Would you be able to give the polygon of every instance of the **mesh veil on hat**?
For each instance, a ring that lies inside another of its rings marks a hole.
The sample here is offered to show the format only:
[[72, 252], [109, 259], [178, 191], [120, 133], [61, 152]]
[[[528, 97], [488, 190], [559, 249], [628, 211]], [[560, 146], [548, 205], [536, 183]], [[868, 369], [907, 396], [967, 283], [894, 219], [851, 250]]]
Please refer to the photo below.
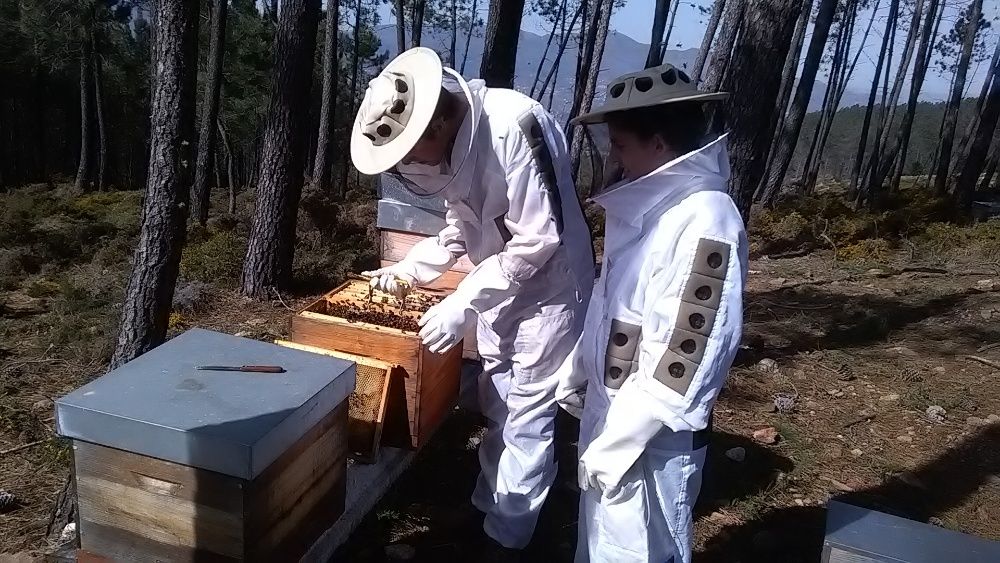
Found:
[[697, 85], [684, 71], [668, 63], [621, 76], [609, 82], [603, 105], [595, 110], [574, 118], [570, 123], [577, 124], [592, 124], [605, 122], [607, 114], [614, 112], [686, 101], [712, 101], [727, 99], [730, 94], [723, 92], [710, 93], [698, 90]]
[[390, 62], [378, 76], [371, 80], [356, 117], [351, 136], [351, 158], [358, 171], [367, 175], [379, 174], [393, 167], [407, 155], [423, 134], [433, 116], [441, 93], [443, 68], [441, 60], [433, 50], [423, 47], [417, 47], [404, 52]]

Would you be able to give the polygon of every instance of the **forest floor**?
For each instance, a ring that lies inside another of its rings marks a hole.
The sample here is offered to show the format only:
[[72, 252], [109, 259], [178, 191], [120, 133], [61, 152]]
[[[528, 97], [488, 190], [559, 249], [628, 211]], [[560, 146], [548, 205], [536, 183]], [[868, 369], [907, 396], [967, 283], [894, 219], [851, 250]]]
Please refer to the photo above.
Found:
[[[1000, 540], [1000, 367], [1000, 275], [1000, 221], [964, 227], [930, 221], [932, 213], [905, 208], [925, 220], [908, 227], [898, 213], [844, 218], [827, 204], [793, 211], [786, 209], [755, 218], [743, 347], [716, 408], [713, 439], [696, 517], [696, 561], [817, 561], [828, 499], [837, 497], [967, 533]], [[64, 480], [70, 457], [68, 445], [53, 437], [52, 400], [102, 373], [113, 344], [115, 319], [137, 220], [137, 194], [73, 197], [38, 189], [31, 195], [0, 195], [0, 489], [14, 494], [19, 502], [0, 514], [0, 553], [43, 552], [59, 530], [46, 534], [51, 508]], [[481, 517], [468, 503], [477, 471], [476, 447], [484, 430], [477, 414], [458, 410], [337, 554], [337, 561], [386, 561], [414, 554], [417, 561], [474, 560], [482, 538]], [[243, 300], [234, 293], [245, 227], [217, 222], [191, 239], [171, 320], [171, 335], [196, 326], [267, 340], [286, 336], [290, 313], [348, 270], [358, 269], [371, 259], [371, 252], [356, 250], [372, 237], [365, 227], [370, 205], [336, 213], [342, 222], [304, 238], [296, 272], [306, 283], [296, 295], [261, 303]], [[560, 475], [543, 512], [527, 560], [571, 561], [576, 534], [575, 421], [566, 415], [558, 423]], [[786, 412], [775, 412], [776, 395], [792, 405]], [[742, 447], [744, 461], [735, 461], [725, 454]], [[778, 441], [767, 440], [765, 429], [774, 429]]]

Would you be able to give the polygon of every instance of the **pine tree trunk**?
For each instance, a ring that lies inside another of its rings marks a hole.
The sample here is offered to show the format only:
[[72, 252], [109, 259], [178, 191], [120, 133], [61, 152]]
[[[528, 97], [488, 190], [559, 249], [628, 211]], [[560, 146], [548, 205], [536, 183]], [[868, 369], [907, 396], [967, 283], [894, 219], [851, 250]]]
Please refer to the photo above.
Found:
[[234, 174], [234, 159], [231, 145], [228, 138], [221, 116], [220, 116], [217, 122], [218, 133], [226, 158], [228, 193], [228, 205], [227, 212], [231, 215], [235, 213], [236, 207], [236, 184]]
[[570, 31], [575, 25], [582, 12], [582, 7], [578, 7], [574, 14], [573, 18], [568, 29], [563, 29], [563, 31], [556, 57], [540, 89], [539, 97], [543, 97], [544, 93], [551, 83], [553, 84], [550, 93], [549, 106], [551, 110], [551, 97], [554, 93], [555, 89], [553, 80], [556, 80], [561, 60], [566, 49], [571, 35]]
[[[720, 90], [723, 83], [728, 83], [727, 76], [730, 65], [734, 55], [734, 47], [744, 23], [744, 14], [752, 0], [734, 0], [726, 2], [718, 39], [708, 59], [707, 75], [704, 84], [704, 91], [715, 91]], [[782, 53], [777, 60], [782, 60], [786, 53]]]
[[573, 139], [573, 132], [575, 128], [570, 122], [571, 117], [582, 114], [585, 92], [588, 82], [585, 78], [589, 76], [597, 40], [597, 33], [600, 26], [601, 10], [604, 0], [581, 0], [581, 6], [583, 19], [578, 37], [578, 52], [576, 64], [576, 80], [574, 86], [573, 99], [564, 129], [567, 133], [569, 139]]
[[[913, 123], [915, 117], [916, 105], [914, 105], [910, 119], [904, 130], [905, 134], [901, 137], [901, 141], [896, 149], [896, 158], [890, 181], [890, 192], [895, 194], [899, 190], [908, 155]], [[922, 87], [932, 60], [939, 29], [944, 17], [947, 6], [947, 0], [942, 0], [933, 30], [930, 35], [929, 41], [923, 67], [923, 73], [918, 81], [915, 77], [910, 88], [916, 88], [915, 96], [919, 104], [919, 93]]]
[[207, 223], [210, 205], [210, 189], [208, 175], [213, 166], [215, 144], [216, 124], [219, 112], [227, 18], [228, 0], [212, 0], [211, 11], [211, 26], [205, 88], [203, 98], [195, 178], [191, 195], [191, 217], [203, 226]]
[[426, 0], [412, 0], [411, 9], [412, 7], [411, 16], [412, 23], [411, 42], [411, 48], [421, 46], [423, 23], [426, 4]]
[[406, 50], [405, 13], [404, 0], [394, 0], [394, 7], [396, 23], [397, 54], [400, 54]]
[[998, 120], [1000, 116], [1000, 81], [994, 80], [983, 108], [982, 115], [974, 137], [970, 145], [965, 166], [960, 172], [955, 191], [956, 201], [960, 210], [966, 211], [970, 208], [974, 198], [978, 181], [983, 170], [988, 152], [995, 133]]
[[339, 80], [339, 53], [338, 48], [339, 26], [339, 1], [331, 0], [328, 4], [324, 41], [323, 72], [323, 85], [316, 153], [311, 179], [313, 188], [326, 193], [331, 189], [332, 162], [331, 162], [333, 143], [332, 137], [335, 120], [335, 112], [338, 93], [337, 88]]
[[987, 193], [991, 191], [992, 183], [997, 170], [998, 164], [1000, 164], [1000, 151], [998, 151], [998, 145], [996, 136], [995, 134], [986, 160], [982, 177], [978, 187], [978, 192]]
[[763, 175], [767, 153], [773, 136], [775, 117], [774, 101], [780, 88], [781, 66], [772, 63], [784, 59], [790, 49], [792, 37], [801, 6], [801, 0], [747, 0], [742, 34], [736, 44], [731, 69], [724, 82], [725, 90], [733, 93], [726, 103], [726, 112], [732, 120], [731, 151], [732, 172], [729, 191], [745, 221], [749, 221], [750, 208], [754, 192], [760, 183]]
[[469, 28], [467, 33], [463, 56], [461, 65], [460, 74], [464, 75], [468, 58], [469, 50], [473, 33], [477, 26], [478, 18], [478, 0], [473, 0], [470, 18]]
[[776, 110], [777, 121], [774, 136], [769, 151], [762, 183], [755, 194], [754, 199], [758, 200], [766, 189], [768, 180], [772, 174], [778, 145], [783, 136], [788, 108], [794, 88], [801, 57], [801, 53], [804, 45], [805, 33], [812, 12], [813, 0], [804, 0], [799, 18], [797, 22], [792, 41], [792, 49], [786, 58], [782, 73], [781, 85]]
[[[883, 87], [883, 91], [887, 90], [887, 81], [889, 73], [886, 64], [888, 53], [888, 63], [890, 67], [895, 37], [900, 0], [891, 0], [889, 12], [874, 75], [860, 135], [858, 148], [852, 168], [848, 197], [849, 201], [854, 201], [857, 197], [860, 178], [864, 158], [867, 147], [869, 134], [875, 106], [878, 95], [879, 81], [885, 69], [886, 82]], [[883, 112], [887, 109], [883, 107]]]
[[308, 100], [312, 78], [316, 36], [321, 0], [284, 0], [277, 32], [272, 92], [258, 177], [257, 197], [242, 278], [242, 293], [249, 296], [263, 299], [271, 288], [287, 289], [291, 282], [298, 206], [302, 188], [309, 112]]
[[529, 95], [531, 97], [535, 97], [536, 90], [541, 73], [553, 40], [556, 34], [556, 29], [563, 14], [566, 8], [566, 0], [562, 0], [554, 21], [552, 30], [547, 39], [545, 48], [536, 69], [536, 74], [532, 83]]
[[871, 208], [876, 204], [876, 200], [871, 196], [877, 192], [874, 184], [878, 169], [887, 147], [891, 130], [903, 85], [915, 52], [916, 44], [920, 35], [921, 20], [924, 14], [925, 0], [917, 0], [914, 6], [914, 12], [901, 61], [900, 67], [897, 71], [891, 94], [887, 101], [883, 92], [882, 114], [874, 136], [875, 144], [863, 170], [861, 183], [855, 203], [859, 205], [867, 201]]
[[[884, 153], [881, 162], [873, 163], [873, 177], [869, 187], [870, 196], [874, 199], [869, 203], [874, 204], [875, 196], [882, 190], [882, 186], [892, 169], [897, 157], [905, 163], [905, 155], [909, 142], [915, 112], [919, 99], [919, 95], [927, 69], [927, 55], [938, 15], [939, 0], [928, 0], [926, 19], [921, 35], [916, 55], [916, 61], [912, 78], [909, 98], [902, 122], [895, 141], [891, 148]], [[898, 169], [903, 169], [901, 164]]]
[[844, 50], [849, 35], [844, 31], [849, 24], [849, 16], [841, 24], [841, 29], [837, 37], [829, 78], [822, 102], [819, 119], [813, 135], [798, 183], [804, 191], [808, 192], [809, 180], [813, 167], [814, 160], [818, 158], [820, 141], [824, 133], [827, 123], [830, 118], [830, 109], [836, 96], [837, 81], [844, 63]]
[[487, 86], [512, 89], [514, 83], [517, 48], [521, 21], [524, 9], [524, 0], [491, 0], [480, 76], [485, 80]]
[[724, 11], [726, 6], [726, 0], [715, 0], [712, 9], [711, 15], [691, 74], [692, 78], [696, 83], [700, 82], [706, 61], [720, 23]]
[[[350, 109], [349, 115], [353, 116], [356, 110], [359, 68], [360, 66], [359, 45], [360, 39], [360, 30], [362, 23], [363, 5], [361, 0], [357, 0], [355, 8], [355, 17], [353, 29], [352, 58], [352, 74], [350, 96], [348, 106]], [[349, 158], [341, 159], [342, 167], [341, 172], [340, 195], [342, 200], [346, 195], [348, 186], [349, 170]]]
[[935, 175], [935, 189], [939, 195], [943, 195], [947, 192], [949, 171], [952, 159], [952, 151], [960, 108], [965, 88], [966, 80], [975, 45], [982, 8], [983, 0], [974, 0], [969, 8], [965, 32], [965, 36], [950, 99], [944, 117], [941, 138], [941, 145]]
[[[815, 83], [837, 7], [837, 0], [820, 0], [812, 36], [803, 65], [802, 77], [799, 79], [792, 103], [774, 150], [772, 173], [766, 178], [766, 186], [761, 197], [765, 205], [772, 206], [780, 190], [795, 150]], [[827, 97], [831, 89], [828, 84]], [[794, 78], [795, 70], [791, 70]]]
[[450, 7], [451, 30], [449, 54], [449, 67], [454, 69], [456, 65], [457, 33], [458, 26], [457, 13], [457, 0], [451, 0]]
[[660, 51], [660, 59], [661, 63], [665, 60], [666, 54], [676, 19], [679, 8], [680, 0], [674, 0], [674, 4], [671, 8], [670, 19]]
[[823, 161], [822, 157], [834, 123], [838, 114], [841, 102], [847, 86], [852, 77], [871, 31], [881, 0], [876, 0], [870, 19], [851, 64], [847, 66], [846, 61], [851, 52], [860, 2], [854, 2], [851, 6], [851, 14], [846, 43], [844, 47], [843, 62], [834, 90], [834, 98], [828, 112], [828, 117], [819, 140], [817, 155], [813, 161], [805, 187], [810, 194], [815, 188], [820, 168]]
[[91, 112], [90, 103], [91, 81], [93, 73], [91, 68], [93, 62], [92, 43], [89, 39], [83, 42], [80, 58], [80, 129], [81, 137], [78, 169], [74, 187], [77, 192], [86, 191], [90, 175], [91, 154], [90, 131]]
[[662, 61], [660, 54], [660, 47], [662, 43], [667, 22], [670, 0], [656, 0], [654, 9], [649, 47], [645, 64], [645, 68], [648, 68], [660, 65]]
[[[995, 77], [997, 67], [1000, 62], [1000, 41], [998, 41], [988, 70], [982, 86], [980, 95], [977, 99], [973, 117], [970, 121], [956, 151], [957, 157], [953, 170], [961, 170], [964, 166], [964, 161], [968, 146], [978, 124], [982, 110], [984, 101], [986, 100], [990, 87]], [[950, 190], [954, 188], [954, 180], [952, 178]]]
[[101, 56], [95, 52], [93, 68], [94, 70], [94, 94], [95, 114], [97, 126], [98, 142], [98, 168], [95, 189], [102, 192], [106, 186], [106, 169], [108, 152], [103, 97], [103, 68]]
[[[579, 115], [590, 111], [597, 88], [600, 69], [607, 38], [614, 0], [597, 0], [595, 11], [598, 16], [593, 53], [588, 68], [581, 104], [575, 115]], [[571, 128], [570, 133], [572, 140], [570, 151], [571, 165], [571, 170], [576, 174], [578, 170], [584, 141], [584, 127], [577, 126]]]
[[271, 20], [273, 24], [278, 24], [279, 20], [279, 5], [278, 0], [268, 0], [269, 6], [268, 12]]
[[157, 87], [153, 93], [150, 120], [151, 142], [148, 177], [142, 212], [141, 229], [124, 300], [116, 348], [111, 363], [112, 370], [162, 343], [166, 335], [171, 304], [185, 238], [186, 215], [194, 154], [196, 88], [199, 9], [197, 0], [157, 0], [157, 30], [155, 80]]

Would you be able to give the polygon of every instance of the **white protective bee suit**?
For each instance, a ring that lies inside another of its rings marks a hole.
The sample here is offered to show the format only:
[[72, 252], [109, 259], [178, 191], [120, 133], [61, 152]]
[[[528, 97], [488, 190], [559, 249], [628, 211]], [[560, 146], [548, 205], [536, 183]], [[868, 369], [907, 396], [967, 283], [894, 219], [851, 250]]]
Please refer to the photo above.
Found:
[[420, 285], [432, 282], [465, 253], [476, 266], [439, 307], [466, 307], [478, 316], [477, 337], [484, 370], [479, 383], [479, 403], [489, 427], [479, 451], [482, 469], [472, 503], [485, 514], [485, 532], [505, 548], [522, 548], [529, 544], [540, 509], [556, 476], [553, 439], [558, 370], [578, 339], [595, 277], [593, 247], [572, 178], [565, 135], [546, 110], [535, 101], [513, 90], [487, 88], [482, 80], [467, 81], [447, 67], [445, 87], [463, 97], [469, 106], [448, 164], [436, 166], [398, 164], [395, 168], [405, 182], [416, 187], [415, 193], [435, 194], [445, 198], [447, 225], [438, 236], [419, 242], [392, 272], [408, 275]]
[[604, 265], [590, 304], [583, 334], [560, 376], [574, 381], [565, 388], [587, 386], [579, 444], [581, 493], [577, 562], [663, 562], [687, 563], [691, 562], [692, 508], [699, 493], [712, 409], [738, 348], [742, 327], [742, 294], [747, 268], [747, 240], [741, 216], [726, 192], [729, 167], [724, 135], [701, 149], [678, 158], [642, 178], [613, 186], [593, 199], [606, 210]]

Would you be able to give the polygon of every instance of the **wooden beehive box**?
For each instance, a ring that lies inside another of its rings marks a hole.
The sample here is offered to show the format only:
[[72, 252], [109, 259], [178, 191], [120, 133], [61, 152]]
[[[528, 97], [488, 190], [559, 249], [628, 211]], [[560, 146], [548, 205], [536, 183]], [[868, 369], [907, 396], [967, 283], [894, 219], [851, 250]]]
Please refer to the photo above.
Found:
[[[445, 418], [457, 400], [462, 357], [461, 343], [443, 355], [433, 354], [423, 346], [417, 333], [416, 322], [429, 305], [441, 299], [445, 294], [417, 289], [407, 299], [407, 309], [400, 309], [394, 298], [376, 292], [372, 297], [375, 303], [369, 301], [369, 286], [366, 281], [352, 280], [330, 292], [292, 317], [290, 340], [297, 343], [375, 359], [398, 367], [401, 381], [389, 383], [399, 387], [390, 390], [382, 444], [397, 447], [421, 448]], [[370, 309], [370, 322], [356, 320], [350, 311], [360, 307]], [[385, 325], [396, 324], [399, 328]]]
[[[346, 491], [348, 396], [355, 384], [355, 369], [352, 362], [195, 328], [56, 401], [57, 431], [73, 440], [74, 470], [78, 499], [81, 548], [91, 559], [117, 561], [296, 561], [343, 514]], [[274, 374], [195, 370], [197, 365], [250, 365], [280, 365], [286, 373]]]

